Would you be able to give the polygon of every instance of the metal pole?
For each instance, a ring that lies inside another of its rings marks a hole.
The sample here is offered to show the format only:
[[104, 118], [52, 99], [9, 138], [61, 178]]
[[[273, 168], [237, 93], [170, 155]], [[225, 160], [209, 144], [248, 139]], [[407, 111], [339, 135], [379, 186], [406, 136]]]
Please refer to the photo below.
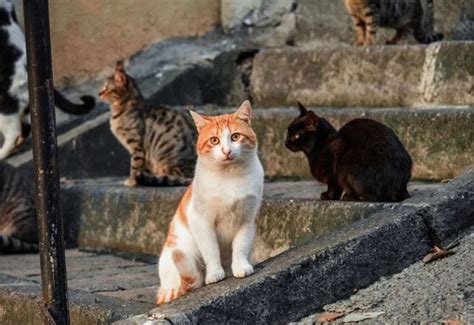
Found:
[[36, 189], [36, 208], [38, 219], [39, 241], [43, 298], [45, 305], [44, 311], [50, 315], [44, 315], [46, 320], [51, 323], [62, 324], [69, 324], [66, 272], [63, 230], [63, 224], [60, 207], [60, 197], [59, 170], [58, 166], [54, 103], [49, 21], [48, 0], [23, 0], [26, 38], [28, 70], [28, 79], [32, 129], [32, 136]]

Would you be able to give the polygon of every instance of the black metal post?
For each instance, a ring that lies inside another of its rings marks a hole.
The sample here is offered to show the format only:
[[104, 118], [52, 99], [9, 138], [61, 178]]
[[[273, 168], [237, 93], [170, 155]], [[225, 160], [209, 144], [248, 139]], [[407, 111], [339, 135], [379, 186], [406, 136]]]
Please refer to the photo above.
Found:
[[36, 189], [36, 207], [38, 219], [40, 255], [43, 297], [45, 305], [45, 311], [51, 315], [45, 315], [45, 319], [58, 324], [69, 324], [66, 272], [62, 216], [60, 208], [60, 192], [54, 105], [54, 93], [52, 73], [49, 19], [48, 0], [23, 0], [24, 10], [26, 42], [27, 48], [28, 78], [32, 128], [32, 136]]

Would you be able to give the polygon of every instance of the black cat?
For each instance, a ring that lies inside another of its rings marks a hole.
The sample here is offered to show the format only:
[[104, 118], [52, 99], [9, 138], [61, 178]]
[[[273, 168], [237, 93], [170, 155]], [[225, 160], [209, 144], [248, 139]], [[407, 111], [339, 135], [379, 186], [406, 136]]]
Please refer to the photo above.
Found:
[[338, 131], [325, 119], [319, 117], [313, 112], [306, 109], [302, 104], [299, 103], [300, 115], [290, 123], [285, 144], [288, 149], [294, 152], [303, 151], [307, 157], [312, 175], [317, 180], [328, 185], [328, 190], [320, 195], [322, 200], [373, 201], [397, 202], [408, 198], [407, 184], [411, 176], [412, 159], [394, 132], [386, 126], [376, 121], [369, 119], [356, 119], [347, 123]]

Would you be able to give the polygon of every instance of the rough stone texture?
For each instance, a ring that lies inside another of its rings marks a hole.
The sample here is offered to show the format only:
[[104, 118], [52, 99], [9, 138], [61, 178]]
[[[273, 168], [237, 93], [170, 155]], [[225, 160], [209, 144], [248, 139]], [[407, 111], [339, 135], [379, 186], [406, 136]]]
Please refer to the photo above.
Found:
[[377, 46], [365, 48], [349, 47], [328, 47], [306, 50], [291, 48], [264, 50], [259, 52], [254, 59], [251, 80], [252, 97], [258, 106], [288, 106], [300, 101], [306, 105], [325, 106], [339, 106], [383, 107], [425, 105], [474, 105], [474, 58], [471, 54], [474, 50], [474, 42], [434, 43], [428, 46]]
[[222, 25], [225, 29], [229, 29], [237, 26], [241, 24], [245, 17], [255, 10], [258, 9], [262, 1], [263, 0], [242, 0], [238, 1], [230, 0], [221, 0], [221, 19]]
[[[463, 200], [471, 200], [474, 195], [472, 184], [472, 174], [469, 172], [457, 178], [453, 183], [459, 193], [463, 191], [470, 197], [461, 197], [449, 198], [444, 195], [444, 187], [429, 196], [438, 204], [432, 207], [419, 202], [399, 209], [374, 213], [369, 217], [304, 245], [299, 246], [264, 262], [257, 267], [255, 274], [242, 280], [232, 279], [213, 285], [205, 287], [168, 305], [152, 310], [148, 315], [154, 316], [163, 315], [172, 322], [181, 324], [208, 323], [281, 323], [298, 320], [319, 310], [322, 306], [350, 296], [355, 288], [360, 290], [382, 277], [397, 273], [425, 255], [436, 243], [433, 239], [433, 234], [441, 238], [445, 233], [451, 236], [463, 226], [465, 231], [474, 224], [474, 219], [469, 211], [456, 210], [456, 218], [447, 217], [451, 220], [451, 227], [432, 229], [425, 219], [429, 215], [435, 213], [439, 205], [463, 205]], [[158, 323], [146, 315], [141, 315], [125, 321], [120, 321], [119, 324], [139, 324], [149, 320], [149, 324]]]
[[[425, 215], [425, 221], [431, 230], [431, 235], [433, 240], [446, 246], [457, 234], [461, 233], [463, 229], [466, 229], [474, 225], [474, 168], [472, 167], [460, 176], [439, 189], [435, 197], [424, 200], [413, 198], [408, 202], [418, 202], [425, 201], [422, 203], [428, 211]], [[459, 219], [459, 215], [467, 216], [463, 219]]]
[[[261, 264], [253, 276], [239, 280], [233, 278], [214, 285], [205, 287], [180, 299], [175, 302], [152, 311], [163, 314], [174, 323], [186, 324], [197, 323], [283, 323], [287, 321], [296, 320], [318, 309], [321, 305], [338, 300], [338, 297], [348, 297], [354, 288], [362, 288], [373, 282], [381, 276], [400, 271], [422, 256], [430, 248], [423, 222], [412, 215], [389, 213], [374, 214], [370, 219], [355, 224], [343, 232], [337, 232], [305, 245], [297, 247]], [[145, 321], [147, 316], [130, 320], [138, 324]]]
[[[460, 174], [465, 167], [474, 164], [474, 116], [472, 108], [451, 108], [444, 109], [315, 109], [316, 113], [326, 118], [338, 128], [353, 118], [368, 117], [382, 122], [394, 129], [413, 158], [414, 166], [412, 174], [415, 179], [433, 179], [438, 180], [450, 178]], [[108, 115], [103, 115], [59, 137], [59, 154], [61, 175], [67, 178], [117, 176], [124, 176], [128, 175], [129, 156], [109, 130]], [[298, 114], [295, 108], [285, 109], [256, 109], [253, 125], [259, 140], [259, 151], [267, 176], [272, 178], [281, 177], [310, 177], [307, 161], [303, 154], [295, 154], [288, 151], [284, 145], [287, 125]], [[16, 166], [28, 166], [31, 162], [31, 151], [8, 159], [8, 162]], [[203, 110], [207, 114], [215, 114], [229, 111]], [[87, 157], [87, 159], [78, 159], [78, 157]]]
[[[111, 133], [109, 123], [109, 114], [107, 113], [84, 123], [63, 134], [58, 137], [58, 157], [60, 165], [61, 177], [66, 178], [73, 177], [77, 178], [86, 177], [94, 177], [112, 175], [127, 175], [129, 168], [129, 155], [126, 151]], [[7, 159], [7, 162], [13, 165], [24, 169], [31, 170], [33, 165], [32, 157], [32, 151], [30, 150], [14, 156]]]
[[[217, 32], [213, 32], [202, 37], [182, 38], [171, 39], [158, 43], [152, 44], [130, 58], [126, 70], [138, 83], [143, 94], [151, 104], [182, 105], [202, 105], [210, 103], [222, 105], [238, 105], [249, 96], [247, 89], [240, 89], [248, 86], [250, 76], [252, 59], [256, 52], [255, 46], [250, 44], [247, 35], [240, 33], [227, 35]], [[100, 86], [90, 82], [83, 91], [90, 92], [97, 92]]]
[[[204, 287], [173, 302], [145, 313], [152, 304], [156, 278], [153, 274], [153, 264], [132, 261], [110, 256], [99, 256], [70, 250], [67, 259], [71, 285], [80, 287], [85, 290], [71, 290], [69, 295], [74, 309], [79, 310], [81, 316], [72, 316], [79, 323], [99, 323], [117, 320], [117, 324], [158, 324], [164, 321], [181, 324], [210, 323], [269, 323], [294, 321], [318, 311], [323, 306], [351, 296], [354, 288], [362, 289], [384, 276], [396, 273], [418, 260], [435, 244], [433, 233], [439, 238], [456, 236], [474, 225], [474, 220], [469, 210], [455, 209], [456, 217], [446, 216], [451, 222], [435, 230], [425, 219], [436, 212], [439, 206], [462, 206], [464, 200], [471, 202], [474, 195], [472, 185], [472, 171], [455, 179], [451, 184], [430, 192], [426, 191], [406, 202], [403, 206], [374, 213], [367, 217], [343, 228], [287, 251], [256, 266], [256, 273], [244, 279], [230, 278], [220, 283]], [[2, 257], [0, 269], [0, 303], [3, 319], [15, 324], [31, 321], [38, 322], [33, 299], [39, 294], [37, 260], [35, 255]], [[290, 199], [295, 193], [279, 186], [275, 191], [280, 198]], [[452, 185], [457, 193], [465, 192], [465, 196], [446, 197], [444, 193]], [[431, 198], [436, 204], [431, 206], [422, 201]], [[28, 312], [19, 312], [19, 306], [27, 306]], [[19, 275], [25, 279], [14, 278], [10, 275]]]
[[[160, 252], [167, 233], [169, 222], [174, 214], [184, 189], [180, 187], [172, 188], [138, 188], [130, 189], [122, 186], [121, 181], [106, 179], [75, 182], [62, 185], [63, 212], [66, 218], [66, 228], [69, 241], [73, 242], [77, 240], [80, 247], [93, 248], [104, 248], [109, 250], [156, 254]], [[266, 183], [264, 199], [257, 221], [257, 235], [254, 246], [254, 260], [259, 262], [313, 238], [328, 234], [336, 229], [367, 216], [375, 211], [390, 210], [400, 205], [393, 203], [365, 203], [323, 202], [316, 199], [326, 189], [313, 182]], [[421, 198], [434, 190], [438, 186], [433, 184], [414, 184], [409, 187], [413, 196]]]
[[[385, 313], [375, 319], [361, 322], [358, 324], [389, 323], [446, 323], [450, 320], [459, 320], [463, 324], [472, 324], [474, 320], [474, 297], [472, 293], [474, 286], [474, 253], [474, 233], [462, 240], [460, 246], [454, 249], [456, 255], [426, 265], [420, 261], [391, 277], [381, 279], [367, 288], [359, 291], [347, 300], [340, 301], [323, 307], [324, 311], [348, 313], [355, 312], [359, 313], [380, 311]], [[316, 324], [318, 314], [303, 318], [298, 324]], [[342, 318], [330, 323], [334, 324], [342, 324]]]
[[[343, 1], [323, 0], [299, 0], [296, 12], [297, 30], [296, 37], [297, 45], [301, 46], [316, 45], [332, 44], [340, 42], [350, 44], [355, 40], [355, 34], [350, 16], [348, 14]], [[435, 2], [435, 31], [443, 32], [446, 40], [474, 40], [474, 3], [470, 0], [458, 0], [456, 1], [439, 1]], [[394, 35], [394, 30], [390, 29], [384, 30], [379, 29], [380, 33], [377, 39], [377, 44], [384, 44], [385, 40], [389, 39]], [[404, 41], [411, 43], [415, 42], [411, 36]]]
[[[156, 263], [142, 263], [108, 255], [99, 255], [71, 250], [67, 250], [66, 254], [71, 318], [71, 324], [103, 324], [145, 312], [153, 307], [154, 297], [158, 283], [158, 279], [156, 271]], [[0, 266], [0, 324], [42, 324], [41, 314], [37, 304], [41, 295], [41, 284], [39, 258], [35, 253], [25, 255], [5, 255], [0, 257], [2, 262]], [[142, 290], [142, 295], [137, 295], [138, 290]]]

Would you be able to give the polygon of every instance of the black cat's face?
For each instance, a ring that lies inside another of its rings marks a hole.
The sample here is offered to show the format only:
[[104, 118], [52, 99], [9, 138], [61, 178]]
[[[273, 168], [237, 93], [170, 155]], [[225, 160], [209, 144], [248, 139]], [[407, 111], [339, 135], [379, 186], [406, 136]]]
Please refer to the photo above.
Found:
[[291, 151], [295, 152], [303, 150], [306, 146], [310, 145], [315, 136], [315, 133], [318, 122], [318, 118], [314, 112], [306, 110], [304, 106], [299, 103], [300, 116], [294, 119], [289, 125], [287, 129], [287, 136], [285, 142], [285, 146]]

